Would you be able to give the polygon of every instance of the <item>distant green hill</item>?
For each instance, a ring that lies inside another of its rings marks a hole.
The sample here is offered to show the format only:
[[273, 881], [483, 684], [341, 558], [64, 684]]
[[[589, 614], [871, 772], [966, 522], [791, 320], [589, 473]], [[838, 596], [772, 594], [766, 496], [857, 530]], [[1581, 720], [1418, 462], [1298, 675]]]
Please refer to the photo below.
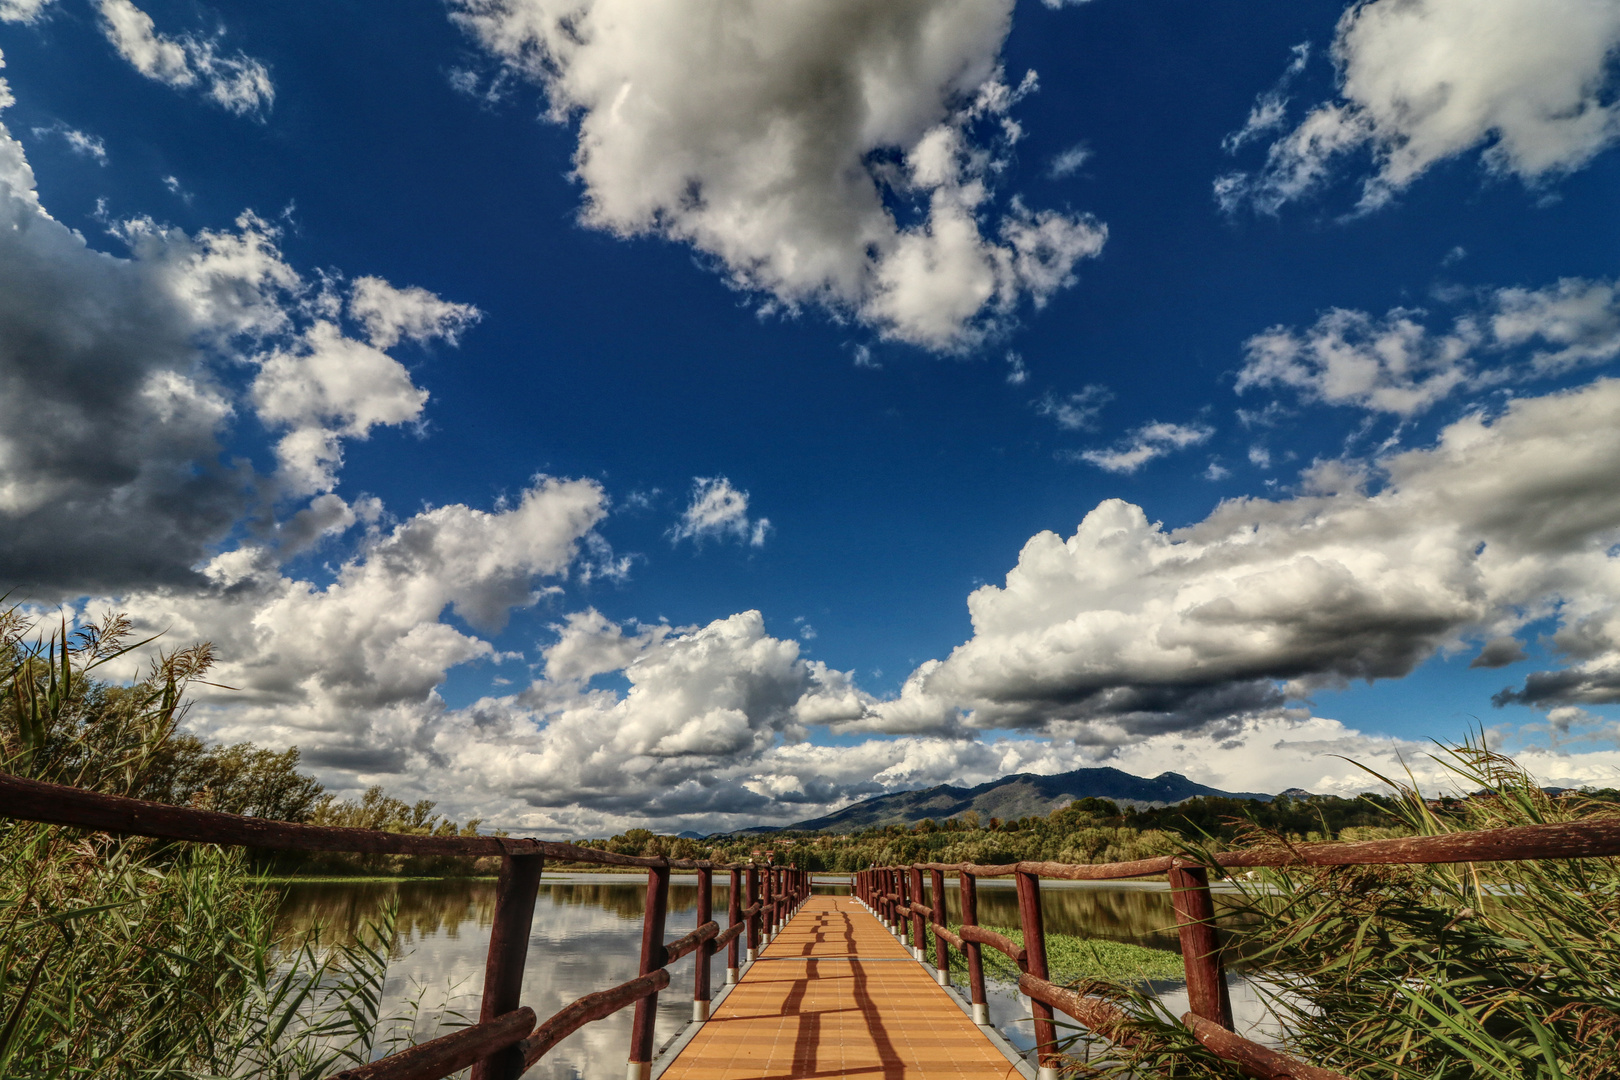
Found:
[[1166, 772], [1152, 778], [1139, 777], [1111, 767], [1098, 767], [1053, 775], [1015, 774], [968, 789], [949, 785], [879, 796], [852, 805], [827, 816], [792, 824], [781, 830], [765, 828], [741, 832], [812, 831], [847, 833], [875, 826], [910, 825], [925, 819], [942, 820], [973, 810], [985, 821], [992, 817], [1008, 820], [1034, 815], [1046, 815], [1076, 799], [1091, 797], [1107, 799], [1122, 807], [1152, 808], [1173, 805], [1201, 795], [1270, 801], [1273, 795], [1258, 793], [1228, 792], [1194, 782], [1175, 772]]

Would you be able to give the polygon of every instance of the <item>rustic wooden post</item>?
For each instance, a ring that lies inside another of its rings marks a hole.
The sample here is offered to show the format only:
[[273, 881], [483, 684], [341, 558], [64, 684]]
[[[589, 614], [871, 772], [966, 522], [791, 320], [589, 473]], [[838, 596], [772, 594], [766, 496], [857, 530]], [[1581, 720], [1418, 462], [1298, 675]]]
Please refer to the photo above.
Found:
[[[666, 965], [665, 935], [670, 872], [667, 866], [649, 868], [639, 975], [646, 976]], [[654, 1046], [654, 1028], [657, 1006], [657, 993], [638, 999], [635, 1006], [627, 1080], [649, 1080]]]
[[892, 930], [904, 944], [906, 920], [903, 908], [906, 903], [906, 886], [903, 872], [898, 868], [893, 868], [890, 872], [892, 898], [891, 905], [891, 916]]
[[[1016, 881], [1024, 948], [1027, 956], [1025, 970], [1036, 978], [1047, 980], [1049, 975], [1045, 952], [1044, 931], [1038, 875], [1019, 871], [1016, 875]], [[1034, 1022], [1037, 1057], [1037, 1080], [1058, 1080], [1055, 1026], [1051, 1006], [1031, 997], [1031, 1011]]]
[[1215, 928], [1215, 917], [1206, 868], [1194, 865], [1174, 867], [1167, 873], [1182, 946], [1190, 1011], [1231, 1031], [1234, 1026], [1229, 996]]
[[[761, 916], [759, 912], [750, 912], [748, 919], [746, 961], [751, 964], [757, 959], [760, 947], [760, 924]], [[750, 864], [746, 870], [747, 888], [746, 902], [751, 910], [759, 897], [759, 878], [757, 866]]]
[[[730, 885], [728, 893], [728, 928], [735, 926], [741, 921], [742, 899], [742, 870], [734, 866], [730, 871]], [[734, 936], [728, 944], [726, 978], [727, 985], [734, 984], [738, 981], [740, 944], [738, 936]]]
[[[920, 962], [925, 962], [926, 946], [925, 921], [923, 915], [913, 909], [911, 913], [912, 947], [913, 957]], [[911, 904], [921, 905], [923, 901], [923, 880], [921, 867], [914, 864], [909, 869], [910, 891], [912, 895]]]
[[941, 932], [945, 928], [946, 920], [945, 889], [943, 870], [937, 869], [930, 869], [930, 882], [932, 894], [932, 921], [934, 929], [935, 965], [935, 980], [942, 986], [949, 986], [949, 954], [947, 944]]
[[910, 924], [910, 919], [905, 917], [910, 914], [906, 909], [910, 904], [910, 893], [906, 886], [906, 872], [897, 866], [894, 870], [894, 927], [894, 932], [903, 945], [906, 940], [906, 929]]
[[894, 884], [894, 868], [885, 868], [881, 873], [883, 877], [883, 923], [891, 934], [897, 934], [902, 933], [898, 926], [894, 925], [894, 908], [900, 902], [894, 898], [899, 887]]
[[[544, 865], [544, 857], [537, 854], [502, 855], [480, 1013], [480, 1022], [486, 1022], [520, 1007], [523, 976], [537, 891]], [[472, 1080], [516, 1080], [524, 1070], [522, 1053], [511, 1046], [474, 1064], [471, 1074]]]
[[762, 941], [768, 946], [775, 933], [774, 891], [775, 872], [773, 867], [767, 866], [761, 880], [762, 891], [761, 917], [762, 921]]
[[[967, 961], [972, 1018], [975, 1024], [988, 1025], [989, 1019], [980, 943], [963, 941], [963, 950]], [[959, 879], [963, 926], [977, 926], [976, 895], [976, 879], [973, 874], [963, 871]]]
[[[711, 998], [710, 985], [711, 962], [714, 951], [713, 940], [709, 939], [700, 943], [696, 956], [692, 1020], [696, 1022], [708, 1021]], [[697, 926], [701, 927], [712, 920], [712, 901], [713, 879], [712, 868], [701, 866], [698, 870], [698, 883]]]

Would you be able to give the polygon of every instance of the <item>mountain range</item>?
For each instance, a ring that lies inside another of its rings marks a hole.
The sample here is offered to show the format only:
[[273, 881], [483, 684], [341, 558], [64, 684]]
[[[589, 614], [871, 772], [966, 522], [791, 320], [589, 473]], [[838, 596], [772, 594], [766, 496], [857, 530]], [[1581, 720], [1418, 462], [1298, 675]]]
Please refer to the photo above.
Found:
[[782, 831], [816, 831], [845, 833], [894, 824], [910, 825], [926, 819], [942, 820], [975, 810], [983, 822], [994, 816], [1005, 820], [1050, 813], [1079, 798], [1094, 797], [1141, 809], [1173, 805], [1201, 795], [1271, 801], [1271, 794], [1225, 791], [1194, 782], [1172, 771], [1148, 779], [1110, 767], [1096, 767], [1052, 775], [1017, 773], [970, 788], [947, 785], [883, 795], [855, 803], [832, 814], [779, 828], [766, 826], [742, 830], [738, 834], [758, 834]]

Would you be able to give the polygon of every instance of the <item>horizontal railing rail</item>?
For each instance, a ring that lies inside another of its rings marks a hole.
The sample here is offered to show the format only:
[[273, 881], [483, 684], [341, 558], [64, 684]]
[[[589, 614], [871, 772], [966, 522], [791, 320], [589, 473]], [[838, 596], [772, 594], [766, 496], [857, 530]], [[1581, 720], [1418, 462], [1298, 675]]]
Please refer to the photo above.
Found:
[[[634, 1005], [636, 1011], [629, 1054], [630, 1080], [649, 1075], [657, 994], [670, 985], [669, 964], [695, 954], [694, 1020], [706, 1019], [711, 998], [709, 967], [720, 947], [728, 948], [726, 983], [737, 982], [739, 942], [747, 935], [747, 962], [811, 892], [808, 871], [780, 865], [625, 855], [577, 845], [524, 838], [481, 836], [429, 836], [276, 821], [115, 796], [0, 774], [0, 817], [155, 839], [279, 850], [471, 857], [497, 856], [501, 859], [479, 1022], [457, 1031], [335, 1075], [334, 1080], [437, 1080], [472, 1065], [472, 1080], [514, 1080], [578, 1028]], [[634, 980], [580, 998], [537, 1027], [533, 1010], [518, 1003], [538, 886], [545, 861], [647, 869], [648, 875], [640, 973]], [[699, 880], [699, 925], [691, 933], [664, 943], [670, 870], [696, 870]], [[727, 930], [711, 917], [715, 870], [730, 874]]]
[[746, 928], [746, 924], [738, 923], [719, 933], [714, 940], [714, 948], [717, 950], [728, 945], [742, 935]]
[[441, 1077], [472, 1065], [493, 1053], [517, 1044], [535, 1028], [535, 1015], [531, 1008], [523, 1007], [495, 1019], [470, 1026], [369, 1064], [338, 1073], [333, 1080], [416, 1080], [421, 1077]]
[[[1059, 1009], [1102, 1038], [1129, 1045], [1134, 1041], [1127, 1015], [1113, 1003], [1058, 986], [1049, 980], [1039, 887], [1041, 879], [1096, 881], [1166, 875], [1179, 931], [1190, 1009], [1181, 1020], [1202, 1046], [1262, 1080], [1345, 1080], [1338, 1072], [1304, 1063], [1235, 1034], [1217, 935], [1208, 872], [1263, 867], [1474, 863], [1620, 856], [1620, 818], [1599, 819], [1353, 842], [1282, 843], [1216, 853], [1205, 862], [1179, 855], [1104, 864], [1073, 864], [1030, 860], [992, 865], [935, 862], [860, 870], [852, 878], [854, 894], [923, 959], [924, 917], [932, 923], [937, 979], [948, 983], [948, 947], [956, 947], [966, 961], [974, 1021], [989, 1023], [980, 946], [989, 946], [1008, 956], [1020, 968], [1019, 988], [1030, 1000], [1035, 1029], [1039, 1080], [1056, 1080], [1059, 1066], [1053, 1009]], [[1012, 876], [1016, 881], [1023, 946], [976, 924], [976, 880]], [[946, 874], [958, 877], [963, 923], [954, 934], [945, 927], [944, 884]], [[923, 903], [922, 873], [931, 875], [932, 905]]]
[[720, 932], [718, 923], [711, 921], [667, 945], [665, 951], [665, 964], [670, 963], [698, 949], [703, 943], [716, 939]]
[[[1188, 1012], [1181, 1018], [1198, 1040], [1222, 1058], [1233, 1061], [1251, 1075], [1266, 1080], [1348, 1080], [1342, 1074], [1313, 1066], [1244, 1038], [1213, 1022]], [[1133, 1046], [1139, 1039], [1131, 1030], [1129, 1016], [1114, 1004], [1099, 997], [1083, 994], [1025, 973], [1019, 980], [1018, 988], [1025, 995], [1062, 1011], [1092, 1031], [1116, 1043]]]
[[278, 850], [475, 857], [513, 855], [537, 855], [558, 861], [629, 867], [726, 870], [754, 865], [627, 855], [564, 843], [493, 836], [430, 836], [285, 822], [132, 799], [0, 774], [0, 805], [5, 816], [36, 822], [153, 838]]
[[1244, 1072], [1261, 1080], [1349, 1080], [1342, 1073], [1308, 1064], [1244, 1038], [1206, 1019], [1189, 1012], [1182, 1016], [1182, 1021], [1202, 1044], [1218, 1056], [1239, 1065]]
[[1027, 949], [1019, 946], [1003, 935], [977, 926], [963, 926], [960, 931], [960, 939], [977, 944], [989, 945], [1005, 955], [1013, 962], [1021, 967], [1026, 963], [1028, 955]]
[[588, 1023], [603, 1019], [660, 991], [669, 985], [670, 975], [666, 968], [609, 989], [588, 994], [556, 1013], [518, 1045], [526, 1069], [533, 1066], [548, 1052], [564, 1039]]

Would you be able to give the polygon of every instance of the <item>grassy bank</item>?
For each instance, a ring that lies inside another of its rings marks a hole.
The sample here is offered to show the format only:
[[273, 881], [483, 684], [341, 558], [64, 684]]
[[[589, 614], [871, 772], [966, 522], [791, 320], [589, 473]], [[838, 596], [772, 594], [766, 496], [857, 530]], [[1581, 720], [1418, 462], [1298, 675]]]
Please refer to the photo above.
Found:
[[[1084, 979], [1102, 979], [1124, 984], [1134, 984], [1154, 980], [1177, 980], [1185, 977], [1180, 954], [1108, 939], [1088, 938], [1049, 932], [1045, 936], [1049, 975], [1054, 981], [1066, 983]], [[987, 980], [1015, 984], [1020, 974], [1015, 964], [999, 951], [987, 946], [981, 946], [982, 967]], [[960, 950], [948, 949], [953, 978], [965, 981], [967, 973], [966, 961]], [[1023, 945], [1022, 930], [1016, 927], [986, 926], [987, 930], [1004, 935], [1019, 946]], [[933, 964], [933, 939], [930, 933], [925, 954]], [[950, 930], [960, 932], [960, 925], [951, 925]]]

